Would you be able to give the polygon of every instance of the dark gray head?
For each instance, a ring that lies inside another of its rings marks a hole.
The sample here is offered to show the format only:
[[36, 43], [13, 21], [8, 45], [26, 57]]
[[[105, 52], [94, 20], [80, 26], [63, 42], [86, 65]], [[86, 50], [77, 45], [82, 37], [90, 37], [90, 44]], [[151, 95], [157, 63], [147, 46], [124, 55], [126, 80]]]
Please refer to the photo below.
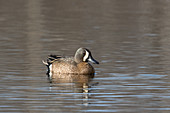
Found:
[[95, 64], [99, 64], [100, 63], [93, 58], [91, 53], [88, 49], [84, 48], [80, 48], [76, 51], [75, 56], [76, 57], [74, 57], [76, 62], [78, 63], [81, 62], [90, 62]]

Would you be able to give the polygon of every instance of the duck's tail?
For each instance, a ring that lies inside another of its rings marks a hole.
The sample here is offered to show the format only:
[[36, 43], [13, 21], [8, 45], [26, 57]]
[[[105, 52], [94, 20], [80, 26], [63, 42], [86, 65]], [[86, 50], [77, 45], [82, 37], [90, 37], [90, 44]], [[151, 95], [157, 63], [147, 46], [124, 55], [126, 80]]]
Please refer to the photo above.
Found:
[[48, 63], [46, 61], [42, 60], [42, 63], [46, 65], [47, 67], [48, 65]]
[[46, 61], [42, 60], [42, 63], [46, 65], [47, 67], [47, 73], [45, 73], [49, 76], [47, 77], [51, 77], [51, 71], [52, 65], [51, 64], [55, 61], [63, 57], [59, 55], [50, 55], [48, 56]]

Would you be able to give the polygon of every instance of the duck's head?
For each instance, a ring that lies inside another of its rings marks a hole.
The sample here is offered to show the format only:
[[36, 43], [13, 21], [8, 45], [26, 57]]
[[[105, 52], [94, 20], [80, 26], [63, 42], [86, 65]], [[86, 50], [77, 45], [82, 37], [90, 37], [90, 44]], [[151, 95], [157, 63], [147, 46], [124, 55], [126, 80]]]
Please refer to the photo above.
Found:
[[88, 49], [84, 48], [79, 48], [76, 52], [74, 57], [76, 62], [78, 63], [83, 62], [90, 62], [95, 64], [99, 64], [100, 63], [93, 58], [91, 53]]

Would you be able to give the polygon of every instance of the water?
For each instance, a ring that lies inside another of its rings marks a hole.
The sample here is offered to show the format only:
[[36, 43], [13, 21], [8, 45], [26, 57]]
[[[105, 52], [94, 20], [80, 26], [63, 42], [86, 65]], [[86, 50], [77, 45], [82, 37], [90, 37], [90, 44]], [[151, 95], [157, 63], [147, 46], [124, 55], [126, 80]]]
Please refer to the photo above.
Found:
[[[152, 0], [147, 1], [139, 0], [128, 0], [124, 1], [116, 0], [106, 0], [81, 1], [77, 0], [71, 1], [19, 0], [12, 1], [8, 0], [4, 1], [0, 0], [0, 7], [0, 66], [0, 113], [9, 112], [30, 112], [34, 113], [41, 112], [57, 112], [64, 113], [68, 112], [73, 113], [77, 112], [81, 113], [109, 113], [113, 112], [120, 113], [146, 113], [169, 113], [170, 109], [170, 56], [170, 13], [170, 1]], [[94, 58], [100, 62], [100, 65], [94, 65], [96, 72], [94, 77], [63, 75], [64, 78], [57, 79], [51, 82], [48, 79], [46, 75], [46, 67], [42, 64], [41, 60], [46, 59], [47, 54], [73, 55], [78, 47], [86, 47], [91, 50]]]

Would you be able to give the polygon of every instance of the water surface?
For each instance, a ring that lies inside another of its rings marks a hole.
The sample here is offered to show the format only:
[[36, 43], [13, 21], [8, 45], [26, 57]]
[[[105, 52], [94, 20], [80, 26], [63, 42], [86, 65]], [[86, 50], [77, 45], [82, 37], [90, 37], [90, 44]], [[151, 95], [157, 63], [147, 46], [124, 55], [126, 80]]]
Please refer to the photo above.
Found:
[[[0, 112], [9, 112], [57, 112], [64, 113], [68, 112], [73, 113], [77, 112], [81, 113], [112, 113], [110, 112], [134, 113], [138, 112], [143, 113], [169, 113], [170, 109], [170, 50], [170, 2], [166, 0], [151, 0], [147, 1], [139, 0], [128, 0], [124, 1], [116, 0], [93, 0], [81, 1], [77, 0], [71, 1], [19, 0], [6, 0], [0, 2], [0, 62]], [[69, 75], [61, 79], [57, 79], [51, 82], [48, 79], [46, 75], [46, 67], [42, 64], [41, 60], [46, 58], [48, 54], [73, 55], [78, 47], [86, 47], [91, 50], [94, 58], [100, 62], [100, 65], [94, 65], [96, 72], [94, 77], [82, 76], [74, 77]]]

